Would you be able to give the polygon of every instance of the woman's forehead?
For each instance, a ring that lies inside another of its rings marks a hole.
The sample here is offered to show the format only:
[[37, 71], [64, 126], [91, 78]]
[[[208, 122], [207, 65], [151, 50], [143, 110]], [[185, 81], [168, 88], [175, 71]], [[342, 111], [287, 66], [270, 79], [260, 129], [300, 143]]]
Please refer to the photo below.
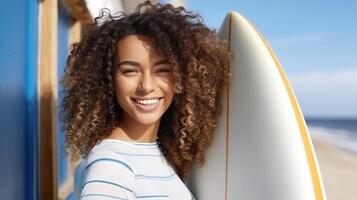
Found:
[[128, 46], [137, 45], [141, 45], [147, 48], [150, 48], [155, 45], [154, 42], [153, 38], [148, 37], [148, 36], [136, 34], [132, 34], [124, 37], [119, 40], [116, 45], [117, 45], [118, 48], [119, 44], [121, 46]]
[[116, 52], [116, 56], [118, 60], [118, 61], [127, 60], [127, 59], [137, 61], [145, 61], [156, 62], [156, 61], [164, 59], [164, 57], [160, 55], [156, 52], [156, 48], [154, 43], [152, 39], [146, 36], [140, 35], [130, 35], [123, 38], [117, 42], [116, 47], [117, 51]]

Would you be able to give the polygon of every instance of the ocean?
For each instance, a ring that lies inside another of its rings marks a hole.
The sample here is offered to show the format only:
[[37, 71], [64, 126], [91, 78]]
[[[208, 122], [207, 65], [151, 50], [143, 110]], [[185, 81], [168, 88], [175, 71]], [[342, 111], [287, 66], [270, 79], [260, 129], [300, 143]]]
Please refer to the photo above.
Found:
[[322, 140], [331, 144], [341, 149], [357, 154], [357, 119], [334, 119], [328, 118], [330, 119], [314, 118], [306, 118], [306, 122], [312, 139], [317, 139]]

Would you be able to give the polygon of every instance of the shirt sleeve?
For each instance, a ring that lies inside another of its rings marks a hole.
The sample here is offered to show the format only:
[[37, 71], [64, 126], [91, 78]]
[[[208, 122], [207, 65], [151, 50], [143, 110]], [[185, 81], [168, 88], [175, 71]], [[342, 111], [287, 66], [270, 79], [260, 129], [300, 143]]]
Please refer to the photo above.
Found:
[[81, 200], [111, 200], [115, 199], [132, 200], [136, 199], [135, 194], [135, 189], [134, 185], [135, 181], [134, 172], [130, 166], [120, 155], [113, 152], [101, 151], [103, 152], [96, 152], [89, 156], [87, 160], [86, 166], [84, 170], [84, 175], [82, 183]]

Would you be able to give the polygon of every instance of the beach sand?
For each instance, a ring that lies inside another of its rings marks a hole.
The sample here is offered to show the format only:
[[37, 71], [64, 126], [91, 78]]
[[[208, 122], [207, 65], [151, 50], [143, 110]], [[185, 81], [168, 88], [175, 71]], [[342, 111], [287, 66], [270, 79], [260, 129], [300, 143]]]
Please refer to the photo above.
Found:
[[322, 178], [324, 183], [327, 196], [327, 200], [357, 200], [357, 155], [343, 150], [338, 148], [327, 142], [323, 141], [313, 138], [313, 142], [321, 171]]

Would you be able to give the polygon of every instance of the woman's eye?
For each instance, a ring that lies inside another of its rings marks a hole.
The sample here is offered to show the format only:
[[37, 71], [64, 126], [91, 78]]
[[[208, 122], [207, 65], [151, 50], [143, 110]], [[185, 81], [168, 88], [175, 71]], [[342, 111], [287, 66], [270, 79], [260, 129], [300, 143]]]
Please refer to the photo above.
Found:
[[126, 70], [122, 70], [122, 74], [127, 75], [136, 75], [134, 74], [138, 73], [138, 71], [134, 69], [124, 69]]
[[158, 73], [170, 73], [173, 71], [169, 68], [160, 68], [162, 69], [158, 69], [157, 72]]

